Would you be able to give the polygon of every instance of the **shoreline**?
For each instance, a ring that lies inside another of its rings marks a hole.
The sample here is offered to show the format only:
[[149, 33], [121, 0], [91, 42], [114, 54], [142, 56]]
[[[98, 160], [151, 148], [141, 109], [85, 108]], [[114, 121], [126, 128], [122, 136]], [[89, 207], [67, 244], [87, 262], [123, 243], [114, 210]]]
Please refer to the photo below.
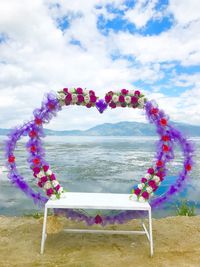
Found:
[[[200, 215], [191, 217], [183, 216], [166, 217], [159, 219], [153, 219], [154, 256], [150, 259], [149, 252], [149, 244], [145, 236], [141, 235], [124, 235], [82, 234], [66, 233], [62, 232], [63, 227], [86, 228], [84, 223], [72, 221], [63, 217], [49, 216], [47, 226], [48, 236], [46, 242], [44, 255], [40, 255], [40, 246], [43, 218], [36, 219], [31, 217], [14, 217], [0, 216], [0, 266], [4, 267], [9, 266], [43, 266], [98, 267], [111, 266], [120, 267], [126, 264], [126, 267], [139, 266], [157, 267], [162, 266], [172, 266], [176, 267], [181, 266], [195, 267], [199, 266], [200, 258]], [[137, 230], [140, 226], [140, 220], [136, 219], [121, 225], [111, 225], [104, 228], [110, 229]], [[98, 225], [89, 228], [101, 229], [102, 227]]]

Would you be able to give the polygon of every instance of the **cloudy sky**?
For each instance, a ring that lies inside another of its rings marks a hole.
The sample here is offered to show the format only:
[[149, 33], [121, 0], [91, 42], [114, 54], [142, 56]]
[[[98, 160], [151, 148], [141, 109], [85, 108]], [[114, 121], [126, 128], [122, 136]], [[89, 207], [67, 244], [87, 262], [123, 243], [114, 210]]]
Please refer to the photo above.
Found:
[[[103, 97], [108, 90], [118, 90], [122, 88], [142, 90], [149, 99], [155, 99], [161, 108], [169, 114], [171, 120], [199, 125], [200, 123], [200, 0], [194, 0], [148, 0], [129, 1], [117, 0], [110, 1], [100, 0], [57, 0], [0, 0], [0, 128], [9, 128], [22, 123], [32, 118], [32, 112], [34, 108], [39, 107], [45, 93], [51, 91], [56, 91], [64, 87], [80, 87], [95, 90], [98, 96]], [[89, 110], [83, 107], [65, 107], [47, 127], [54, 129], [85, 129], [100, 123], [126, 120], [133, 121], [146, 121], [143, 113], [138, 110], [124, 109], [108, 110], [101, 116], [95, 108]]]

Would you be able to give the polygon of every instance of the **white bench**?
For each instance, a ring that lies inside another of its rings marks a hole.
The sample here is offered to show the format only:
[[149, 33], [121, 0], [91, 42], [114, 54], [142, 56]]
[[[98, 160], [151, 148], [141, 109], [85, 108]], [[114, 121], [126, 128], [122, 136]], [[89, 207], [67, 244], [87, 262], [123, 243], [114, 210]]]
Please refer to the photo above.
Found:
[[113, 230], [104, 230], [82, 229], [65, 229], [66, 232], [83, 233], [97, 233], [120, 234], [146, 234], [150, 244], [150, 255], [153, 256], [153, 247], [152, 226], [151, 207], [148, 202], [142, 203], [135, 201], [129, 199], [130, 195], [128, 194], [123, 194], [101, 193], [92, 193], [70, 192], [65, 193], [65, 197], [58, 200], [48, 200], [45, 205], [43, 227], [42, 233], [41, 248], [41, 254], [43, 254], [44, 250], [45, 241], [47, 236], [46, 229], [47, 219], [47, 215], [48, 209], [94, 209], [101, 210], [99, 209], [108, 210], [131, 210], [148, 211], [148, 224], [149, 222], [148, 232], [143, 220], [142, 222], [143, 231], [135, 231]]

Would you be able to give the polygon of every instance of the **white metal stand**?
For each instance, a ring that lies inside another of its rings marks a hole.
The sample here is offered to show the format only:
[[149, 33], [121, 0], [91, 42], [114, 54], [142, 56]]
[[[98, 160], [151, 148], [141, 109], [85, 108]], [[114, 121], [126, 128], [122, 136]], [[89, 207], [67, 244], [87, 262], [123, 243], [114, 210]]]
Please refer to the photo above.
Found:
[[93, 233], [116, 234], [146, 234], [147, 237], [150, 244], [150, 256], [153, 257], [153, 246], [152, 225], [151, 206], [147, 203], [141, 203], [129, 199], [130, 194], [122, 194], [100, 193], [87, 193], [73, 192], [65, 193], [65, 197], [58, 200], [49, 200], [45, 205], [43, 227], [42, 231], [41, 250], [41, 254], [43, 254], [44, 250], [45, 241], [47, 237], [46, 227], [47, 221], [47, 215], [48, 209], [54, 209], [52, 208], [61, 209], [94, 209], [101, 210], [99, 209], [114, 210], [143, 210], [148, 212], [148, 220], [149, 224], [148, 231], [143, 221], [142, 222], [143, 231], [137, 231], [115, 230], [105, 230], [83, 229], [64, 229], [65, 232], [82, 233]]

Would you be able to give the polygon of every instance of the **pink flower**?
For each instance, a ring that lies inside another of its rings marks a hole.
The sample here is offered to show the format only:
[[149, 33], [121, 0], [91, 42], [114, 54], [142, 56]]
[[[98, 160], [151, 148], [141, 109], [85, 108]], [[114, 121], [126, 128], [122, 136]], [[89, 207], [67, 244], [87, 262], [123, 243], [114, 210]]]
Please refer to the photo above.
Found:
[[49, 168], [49, 166], [48, 165], [44, 165], [43, 168], [44, 172], [47, 172]]
[[69, 93], [68, 93], [65, 99], [65, 103], [68, 104], [71, 102], [72, 98], [71, 94]]
[[81, 88], [77, 88], [76, 90], [77, 94], [83, 94], [83, 89]]
[[109, 106], [112, 108], [116, 108], [116, 105], [113, 101], [109, 103]]
[[84, 99], [83, 95], [78, 95], [77, 98], [78, 98], [78, 102], [82, 103], [83, 101], [84, 103]]
[[119, 102], [124, 103], [125, 99], [124, 96], [120, 95], [119, 98]]
[[96, 101], [96, 96], [91, 94], [90, 97], [90, 101], [93, 103], [97, 102]]
[[39, 167], [35, 167], [33, 168], [34, 174], [38, 174], [40, 172], [40, 168]]
[[140, 96], [141, 92], [140, 94], [140, 91], [137, 90], [134, 92], [135, 96]]
[[40, 181], [43, 183], [47, 182], [48, 180], [49, 179], [45, 176], [43, 176]]
[[136, 188], [134, 191], [135, 194], [138, 195], [142, 192], [141, 191], [139, 188]]
[[128, 94], [129, 91], [127, 89], [123, 89], [122, 88], [121, 93], [124, 95]]
[[149, 197], [149, 193], [145, 191], [142, 193], [142, 197], [144, 197], [146, 199], [150, 198]]
[[47, 196], [51, 196], [54, 192], [52, 188], [48, 189], [47, 190], [46, 192]]
[[112, 99], [112, 95], [108, 95], [108, 93], [105, 97], [106, 104], [107, 102], [108, 104], [111, 100]]
[[56, 178], [54, 174], [51, 174], [49, 177], [49, 178], [51, 181], [56, 180]]
[[141, 180], [142, 183], [146, 183], [147, 181], [147, 179], [143, 177]]
[[131, 98], [131, 102], [132, 104], [136, 104], [138, 102], [138, 98], [136, 96], [132, 96]]
[[60, 188], [60, 185], [59, 184], [55, 187], [55, 188], [57, 192]]
[[63, 92], [67, 94], [68, 92], [68, 88], [64, 88], [63, 91]]
[[154, 169], [153, 168], [149, 168], [148, 171], [148, 173], [152, 175], [153, 173], [154, 175]]

